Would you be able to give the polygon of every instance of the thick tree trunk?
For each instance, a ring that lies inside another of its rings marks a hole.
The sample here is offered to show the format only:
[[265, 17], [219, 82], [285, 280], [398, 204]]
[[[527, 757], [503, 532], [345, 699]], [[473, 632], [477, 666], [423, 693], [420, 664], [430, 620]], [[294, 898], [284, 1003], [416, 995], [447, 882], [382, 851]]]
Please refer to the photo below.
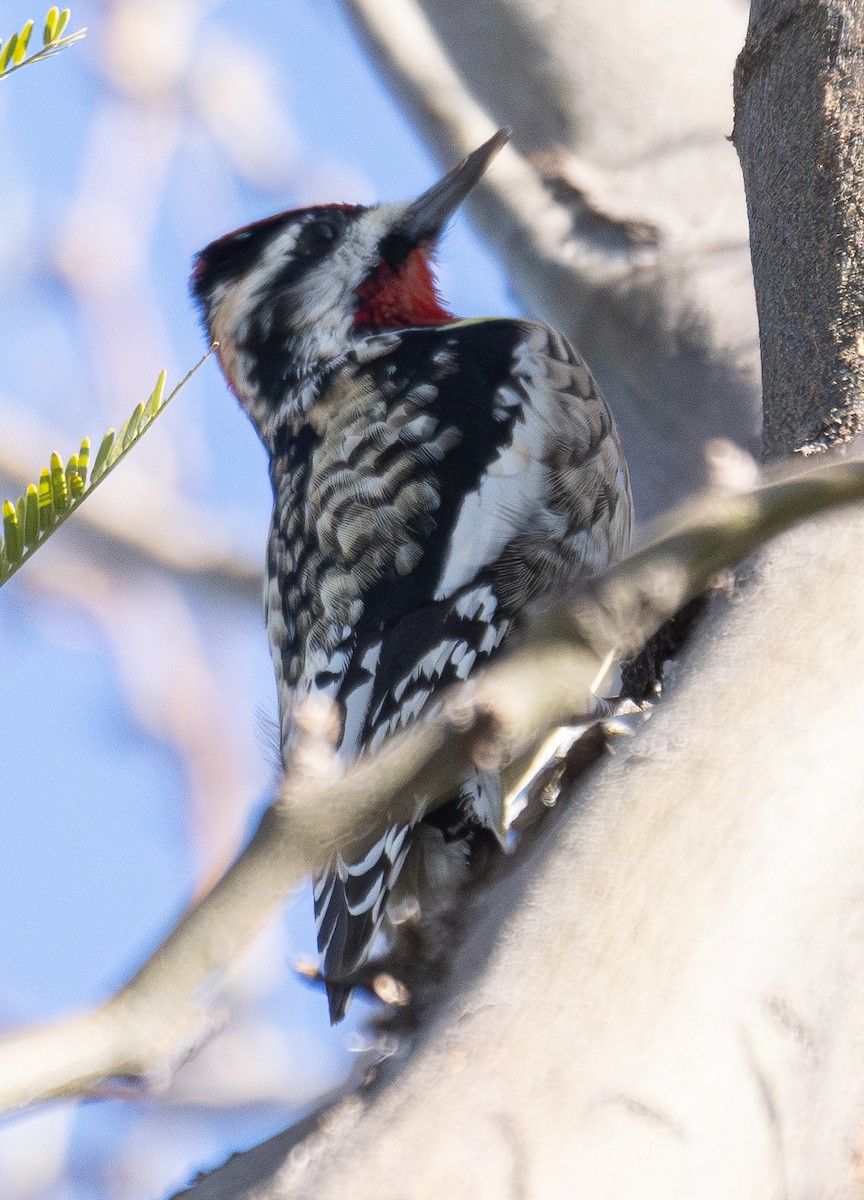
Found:
[[[673, 695], [568, 808], [554, 813], [530, 856], [479, 912], [473, 938], [460, 951], [450, 1003], [391, 1086], [358, 1094], [324, 1116], [319, 1127], [298, 1142], [293, 1130], [195, 1188], [194, 1200], [255, 1197], [497, 1200], [509, 1196], [595, 1200], [698, 1195], [706, 1200], [781, 1195], [807, 1200], [864, 1195], [857, 1169], [864, 1086], [864, 1023], [860, 1002], [864, 965], [864, 813], [861, 806], [864, 742], [847, 722], [864, 704], [861, 640], [864, 598], [849, 552], [864, 537], [864, 519], [822, 522], [781, 540], [730, 604], [723, 598], [687, 657]], [[820, 644], [808, 635], [813, 616], [828, 631]], [[792, 594], [813, 599], [809, 616], [789, 600]]]
[[735, 76], [737, 107], [735, 134], [746, 186], [757, 287], [765, 413], [764, 456], [773, 459], [796, 451], [812, 453], [846, 443], [864, 427], [864, 223], [860, 217], [864, 186], [864, 8], [854, 0], [800, 4], [793, 0], [754, 0], [745, 50], [739, 57]]

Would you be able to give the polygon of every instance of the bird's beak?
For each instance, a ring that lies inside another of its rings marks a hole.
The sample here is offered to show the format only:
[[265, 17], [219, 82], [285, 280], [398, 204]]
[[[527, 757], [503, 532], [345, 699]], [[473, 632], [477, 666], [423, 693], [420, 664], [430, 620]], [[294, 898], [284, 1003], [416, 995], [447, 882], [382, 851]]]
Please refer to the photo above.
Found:
[[504, 128], [495, 133], [492, 137], [453, 168], [439, 181], [409, 205], [399, 223], [399, 233], [415, 245], [434, 241], [441, 232], [447, 220], [461, 204], [483, 175], [494, 157], [510, 138], [511, 130]]

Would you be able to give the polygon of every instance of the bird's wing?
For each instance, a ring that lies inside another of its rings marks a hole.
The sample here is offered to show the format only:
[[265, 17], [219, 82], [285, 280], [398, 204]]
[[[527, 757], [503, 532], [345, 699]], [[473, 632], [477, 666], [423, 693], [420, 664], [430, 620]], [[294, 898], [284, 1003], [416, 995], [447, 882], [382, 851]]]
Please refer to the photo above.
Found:
[[[322, 673], [344, 712], [343, 750], [348, 757], [377, 748], [385, 737], [412, 723], [448, 685], [466, 678], [493, 654], [530, 603], [563, 583], [597, 571], [627, 546], [632, 508], [626, 470], [612, 419], [585, 365], [568, 343], [541, 323], [501, 320], [463, 322], [372, 339], [348, 391], [357, 407], [325, 397], [318, 421], [327, 421], [326, 449], [313, 466], [309, 494], [320, 495], [315, 538], [334, 559], [341, 553], [363, 609], [341, 645], [338, 675]], [[363, 961], [410, 845], [405, 826], [390, 829], [351, 864], [338, 859], [316, 882], [315, 904], [326, 975], [344, 979]]]

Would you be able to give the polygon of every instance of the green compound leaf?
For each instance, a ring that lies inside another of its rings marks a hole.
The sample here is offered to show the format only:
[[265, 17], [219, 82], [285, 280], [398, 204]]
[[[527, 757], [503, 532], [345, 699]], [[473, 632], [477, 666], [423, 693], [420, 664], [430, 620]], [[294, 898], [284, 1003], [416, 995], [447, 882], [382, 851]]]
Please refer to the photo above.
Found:
[[42, 47], [27, 56], [28, 50], [34, 26], [33, 20], [28, 20], [20, 31], [13, 33], [4, 43], [0, 40], [0, 77], [8, 76], [22, 67], [52, 56], [85, 36], [86, 30], [81, 29], [69, 35], [63, 36], [72, 12], [67, 8], [61, 11], [53, 5], [46, 14], [42, 35]]
[[165, 396], [166, 371], [160, 372], [155, 388], [146, 402], [138, 404], [117, 435], [110, 429], [103, 438], [90, 468], [91, 443], [87, 437], [82, 440], [79, 453], [71, 455], [66, 463], [55, 453], [50, 456], [50, 466], [42, 470], [38, 486], [31, 484], [17, 502], [4, 501], [2, 505], [2, 537], [0, 541], [0, 586], [7, 581], [67, 518], [138, 441], [157, 417], [216, 349], [216, 343], [186, 375], [169, 395]]

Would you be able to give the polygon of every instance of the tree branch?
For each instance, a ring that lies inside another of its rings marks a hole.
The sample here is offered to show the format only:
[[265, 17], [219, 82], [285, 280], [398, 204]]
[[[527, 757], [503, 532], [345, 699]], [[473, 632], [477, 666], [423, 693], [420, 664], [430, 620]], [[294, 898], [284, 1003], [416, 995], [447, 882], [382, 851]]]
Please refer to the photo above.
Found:
[[166, 1062], [186, 1053], [209, 1029], [200, 991], [237, 957], [296, 881], [323, 865], [335, 849], [345, 849], [373, 829], [394, 821], [411, 821], [452, 794], [459, 779], [480, 754], [487, 765], [492, 754], [504, 764], [519, 758], [552, 728], [591, 709], [591, 682], [607, 652], [630, 653], [688, 599], [704, 590], [716, 572], [735, 564], [773, 535], [805, 517], [864, 497], [864, 462], [850, 459], [784, 478], [742, 493], [704, 496], [672, 514], [650, 543], [595, 582], [586, 598], [538, 617], [521, 647], [473, 681], [452, 691], [434, 716], [341, 773], [334, 757], [300, 744], [293, 771], [245, 850], [209, 894], [191, 907], [144, 966], [112, 999], [92, 1012], [51, 1026], [8, 1036], [0, 1045], [0, 1109], [11, 1109], [48, 1098], [87, 1094], [112, 1076], [145, 1078]]
[[[500, 124], [512, 125], [516, 134], [469, 200], [469, 210], [484, 238], [505, 264], [514, 293], [528, 313], [541, 316], [575, 343], [594, 372], [622, 430], [639, 515], [649, 518], [704, 485], [704, 443], [720, 435], [752, 448], [758, 431], [758, 358], [743, 198], [737, 164], [724, 138], [722, 95], [738, 45], [740, 14], [725, 0], [706, 0], [695, 19], [691, 4], [670, 0], [650, 26], [651, 47], [627, 24], [643, 27], [638, 4], [616, 0], [615, 37], [604, 43], [602, 26], [583, 5], [557, 6], [554, 23], [525, 3], [488, 0], [481, 19], [469, 6], [437, 0], [343, 0], [347, 11], [400, 101], [447, 166], [483, 140]], [[645, 60], [653, 51], [664, 66], [646, 77]], [[656, 84], [661, 78], [670, 94], [645, 96]]]

